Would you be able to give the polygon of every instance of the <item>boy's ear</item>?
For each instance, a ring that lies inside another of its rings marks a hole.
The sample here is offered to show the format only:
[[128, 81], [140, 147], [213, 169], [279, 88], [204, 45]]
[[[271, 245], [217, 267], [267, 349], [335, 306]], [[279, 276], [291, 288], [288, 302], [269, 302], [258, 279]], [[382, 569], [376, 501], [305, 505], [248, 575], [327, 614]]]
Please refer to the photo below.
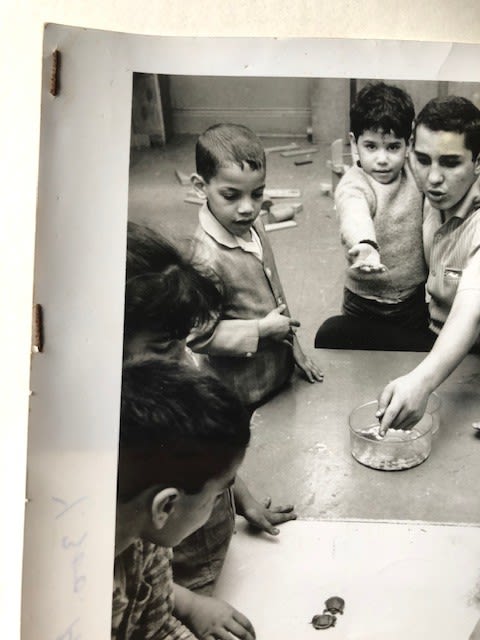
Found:
[[349, 132], [349, 138], [351, 146], [351, 151], [352, 161], [354, 165], [357, 165], [359, 160], [358, 150], [357, 148], [357, 144], [354, 133], [353, 132]]
[[479, 176], [480, 174], [480, 152], [477, 156], [474, 166], [474, 172], [476, 176]]
[[204, 179], [197, 173], [193, 173], [190, 178], [193, 187], [197, 195], [201, 198], [206, 199], [207, 195], [206, 196], [205, 188], [206, 184]]
[[180, 495], [178, 490], [174, 488], [165, 488], [157, 492], [153, 498], [151, 505], [151, 511], [152, 523], [156, 529], [162, 529], [175, 508], [175, 505], [178, 500]]

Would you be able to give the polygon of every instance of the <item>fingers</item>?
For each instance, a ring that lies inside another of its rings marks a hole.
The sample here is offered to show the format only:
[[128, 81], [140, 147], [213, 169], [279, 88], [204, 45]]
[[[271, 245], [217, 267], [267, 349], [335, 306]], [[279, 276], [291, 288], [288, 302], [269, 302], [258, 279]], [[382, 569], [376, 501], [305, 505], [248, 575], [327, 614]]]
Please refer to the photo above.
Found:
[[284, 304], [281, 304], [274, 310], [280, 314], [282, 314], [286, 309], [286, 304], [282, 303]]
[[301, 325], [302, 324], [298, 321], [294, 319], [290, 318], [289, 321], [290, 327], [300, 327]]
[[255, 640], [256, 634], [253, 626], [249, 619], [241, 613], [235, 609], [233, 611], [233, 618], [240, 626], [244, 635], [240, 635], [237, 633], [238, 637], [247, 640]]
[[[396, 415], [395, 409], [390, 407], [393, 394], [393, 389], [390, 383], [383, 390], [378, 401], [378, 409], [375, 416], [380, 420], [380, 424], [379, 435], [384, 436], [389, 428]], [[387, 408], [389, 411], [386, 416]]]

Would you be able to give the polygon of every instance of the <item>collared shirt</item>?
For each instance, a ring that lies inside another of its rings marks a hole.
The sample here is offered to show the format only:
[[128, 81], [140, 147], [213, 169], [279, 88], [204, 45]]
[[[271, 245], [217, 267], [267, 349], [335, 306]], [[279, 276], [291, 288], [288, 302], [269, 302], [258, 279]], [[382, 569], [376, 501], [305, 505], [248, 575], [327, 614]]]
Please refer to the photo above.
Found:
[[254, 254], [261, 262], [263, 259], [263, 248], [259, 236], [252, 225], [250, 231], [252, 240], [248, 241], [239, 236], [236, 236], [227, 230], [215, 217], [209, 209], [206, 202], [201, 208], [199, 214], [200, 223], [204, 230], [219, 243], [231, 248], [235, 247], [239, 247], [245, 252]]
[[173, 615], [174, 601], [171, 562], [172, 550], [138, 539], [115, 558], [112, 615], [112, 640], [195, 640], [195, 636]]
[[480, 287], [480, 180], [477, 180], [453, 212], [445, 220], [443, 212], [432, 207], [427, 199], [424, 208], [423, 238], [426, 261], [429, 266], [429, 276], [427, 282], [427, 291], [431, 321], [430, 327], [437, 335], [443, 326], [451, 309], [457, 291], [470, 289], [478, 291]]

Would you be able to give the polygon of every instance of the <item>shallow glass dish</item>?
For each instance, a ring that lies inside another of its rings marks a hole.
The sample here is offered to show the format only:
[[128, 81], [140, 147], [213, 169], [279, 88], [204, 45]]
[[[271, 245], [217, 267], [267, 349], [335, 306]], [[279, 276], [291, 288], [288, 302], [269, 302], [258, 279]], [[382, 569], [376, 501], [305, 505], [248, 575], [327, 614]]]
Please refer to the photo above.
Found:
[[397, 471], [412, 468], [424, 462], [431, 452], [432, 440], [432, 416], [427, 412], [424, 416], [412, 429], [406, 430], [389, 429], [384, 437], [379, 435], [379, 422], [375, 415], [378, 407], [377, 401], [372, 401], [355, 408], [349, 416], [350, 438], [352, 456], [360, 463], [374, 469], [390, 471]]
[[438, 431], [440, 424], [440, 415], [441, 401], [440, 397], [436, 392], [432, 392], [427, 403], [426, 412], [432, 416], [432, 436]]

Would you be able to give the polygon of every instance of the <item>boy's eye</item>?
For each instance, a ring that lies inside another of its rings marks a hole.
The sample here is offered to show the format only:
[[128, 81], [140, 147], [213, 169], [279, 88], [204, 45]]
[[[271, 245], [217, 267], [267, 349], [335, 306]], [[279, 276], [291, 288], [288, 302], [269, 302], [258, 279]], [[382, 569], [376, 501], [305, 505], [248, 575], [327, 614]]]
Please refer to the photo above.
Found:
[[365, 143], [364, 146], [367, 150], [374, 150], [376, 149], [376, 145], [372, 143]]
[[459, 159], [457, 158], [445, 158], [440, 161], [440, 165], [447, 168], [454, 168], [460, 165], [461, 163]]
[[429, 157], [421, 154], [416, 153], [415, 156], [419, 164], [426, 166], [430, 164], [431, 162]]
[[253, 198], [257, 200], [259, 199], [263, 199], [264, 192], [263, 189], [261, 191], [255, 192], [252, 195]]
[[238, 197], [236, 193], [228, 192], [226, 192], [221, 194], [224, 199], [228, 201], [232, 201], [236, 199]]
[[400, 150], [401, 149], [401, 145], [397, 144], [392, 144], [394, 145], [389, 145], [388, 150], [391, 151], [396, 152]]

